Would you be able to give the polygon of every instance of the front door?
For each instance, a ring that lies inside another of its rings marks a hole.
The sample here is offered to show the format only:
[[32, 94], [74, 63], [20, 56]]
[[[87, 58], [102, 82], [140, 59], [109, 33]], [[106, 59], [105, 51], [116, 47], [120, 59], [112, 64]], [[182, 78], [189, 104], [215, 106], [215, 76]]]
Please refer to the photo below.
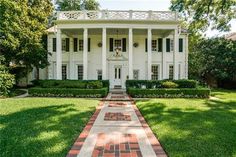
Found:
[[122, 71], [121, 73], [122, 67], [120, 66], [114, 66], [114, 86], [121, 86], [122, 84], [121, 79], [122, 77], [121, 75]]

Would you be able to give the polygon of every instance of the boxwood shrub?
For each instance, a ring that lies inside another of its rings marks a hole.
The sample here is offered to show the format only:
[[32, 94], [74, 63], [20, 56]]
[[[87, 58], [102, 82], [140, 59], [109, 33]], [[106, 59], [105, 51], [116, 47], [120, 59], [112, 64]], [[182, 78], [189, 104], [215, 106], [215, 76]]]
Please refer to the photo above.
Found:
[[128, 88], [127, 91], [127, 93], [131, 96], [135, 98], [208, 98], [210, 94], [210, 89], [206, 88], [170, 88], [150, 89], [142, 89], [132, 88]]
[[35, 80], [31, 82], [37, 87], [48, 88], [70, 88], [87, 89], [96, 89], [105, 88], [109, 88], [109, 80]]
[[85, 89], [67, 88], [43, 88], [33, 87], [28, 90], [28, 92], [30, 96], [47, 97], [85, 97], [96, 98], [100, 98], [106, 96], [108, 92], [108, 90], [107, 88], [93, 89]]
[[168, 82], [168, 84], [172, 84], [174, 83], [178, 85], [173, 87], [176, 88], [196, 88], [197, 86], [197, 81], [193, 80], [189, 80], [183, 79], [181, 80], [127, 80], [126, 83], [126, 88], [140, 88], [151, 89], [162, 88], [166, 88], [166, 82]]

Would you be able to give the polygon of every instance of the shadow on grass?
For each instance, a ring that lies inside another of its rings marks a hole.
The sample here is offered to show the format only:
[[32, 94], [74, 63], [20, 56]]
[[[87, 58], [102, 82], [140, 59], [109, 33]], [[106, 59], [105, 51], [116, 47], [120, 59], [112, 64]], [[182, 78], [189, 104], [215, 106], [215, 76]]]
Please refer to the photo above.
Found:
[[[226, 102], [213, 100], [204, 100], [206, 101], [202, 105], [206, 106], [204, 109], [190, 108], [178, 108], [178, 106], [170, 108], [163, 103], [155, 102], [147, 102], [137, 101], [137, 103], [142, 102], [138, 107], [145, 118], [149, 124], [155, 134], [156, 134], [167, 153], [171, 156], [220, 156], [218, 157], [227, 156], [236, 156], [236, 139], [235, 141], [236, 133], [236, 101], [230, 101]], [[189, 99], [189, 103], [191, 103], [191, 99]]]
[[75, 139], [82, 130], [91, 115], [92, 115], [95, 108], [91, 108], [84, 111], [83, 110], [79, 111], [74, 108], [75, 104], [65, 104], [63, 105], [54, 105], [43, 107], [28, 109], [17, 112], [7, 115], [0, 115], [0, 156], [9, 157], [15, 156], [19, 157], [36, 156], [47, 156], [64, 157], [67, 153], [73, 143]]

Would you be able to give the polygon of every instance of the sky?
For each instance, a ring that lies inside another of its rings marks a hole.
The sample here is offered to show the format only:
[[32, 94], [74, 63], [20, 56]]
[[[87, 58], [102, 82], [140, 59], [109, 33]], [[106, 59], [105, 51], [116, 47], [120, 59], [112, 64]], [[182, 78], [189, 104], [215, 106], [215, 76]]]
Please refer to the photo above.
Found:
[[[116, 10], [146, 10], [163, 11], [168, 11], [170, 6], [171, 5], [170, 0], [98, 0], [98, 1], [100, 4], [101, 9]], [[210, 30], [209, 29], [206, 33], [206, 36], [210, 37], [222, 35], [228, 33], [221, 33], [215, 30], [214, 31]], [[232, 28], [231, 26], [231, 32], [236, 32], [236, 19], [235, 19], [231, 21]]]

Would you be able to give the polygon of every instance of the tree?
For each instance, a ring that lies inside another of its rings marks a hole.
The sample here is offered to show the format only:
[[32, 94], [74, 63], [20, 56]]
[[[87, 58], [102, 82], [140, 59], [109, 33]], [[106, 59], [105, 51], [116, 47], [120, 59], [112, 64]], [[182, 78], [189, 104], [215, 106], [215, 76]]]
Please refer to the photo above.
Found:
[[48, 18], [52, 13], [53, 7], [50, 0], [23, 0], [19, 1], [5, 0], [0, 0], [0, 48], [1, 46], [0, 53], [6, 58], [5, 65], [8, 66], [10, 64], [14, 65], [11, 70], [16, 72], [16, 69], [20, 69], [20, 72], [16, 73], [19, 76], [25, 76], [26, 73], [32, 70], [33, 67], [39, 68], [43, 68], [48, 65], [47, 58], [47, 51], [43, 45], [42, 38], [45, 33], [48, 26]]
[[194, 32], [202, 31], [205, 32], [210, 25], [212, 29], [216, 29], [222, 31], [228, 31], [230, 27], [229, 23], [232, 19], [236, 17], [236, 1], [234, 0], [171, 0], [171, 4], [172, 4], [170, 8], [171, 10], [180, 12], [181, 14], [189, 24], [189, 28], [188, 29]]
[[193, 77], [198, 78], [202, 78], [206, 80], [206, 82], [210, 83], [208, 79], [213, 79], [217, 81], [218, 82], [224, 80], [232, 81], [235, 77], [236, 65], [236, 42], [231, 40], [229, 40], [222, 38], [213, 38], [211, 39], [203, 39], [197, 43], [195, 48], [197, 48], [190, 54], [189, 55], [189, 62], [190, 70], [189, 68], [190, 76]]
[[99, 8], [99, 3], [95, 0], [58, 0], [57, 3], [59, 7], [58, 9], [61, 11], [65, 11], [80, 10], [84, 10], [82, 9], [89, 10], [98, 10]]
[[14, 79], [14, 75], [10, 74], [7, 67], [4, 65], [5, 59], [4, 57], [0, 55], [0, 97], [2, 96], [6, 96], [9, 92], [9, 91], [13, 86], [15, 81]]

